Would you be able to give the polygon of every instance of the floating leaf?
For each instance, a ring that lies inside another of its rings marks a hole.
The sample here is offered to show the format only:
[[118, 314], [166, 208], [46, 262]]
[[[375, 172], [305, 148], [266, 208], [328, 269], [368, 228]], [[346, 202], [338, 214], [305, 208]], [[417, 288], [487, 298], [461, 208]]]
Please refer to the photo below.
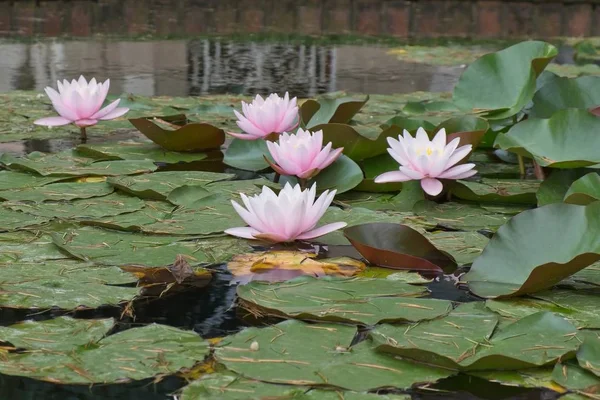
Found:
[[9, 190], [15, 190], [38, 187], [64, 179], [59, 177], [45, 177], [28, 173], [5, 170], [0, 170], [0, 190], [4, 191]]
[[[557, 363], [553, 372], [552, 377], [555, 382], [568, 389], [591, 394], [597, 393], [600, 388], [600, 378], [587, 370], [582, 368], [574, 362], [566, 362], [564, 363]], [[583, 398], [587, 398], [590, 396], [586, 396]]]
[[36, 152], [31, 153], [25, 158], [17, 158], [5, 153], [0, 156], [0, 164], [5, 164], [9, 169], [33, 172], [43, 176], [57, 177], [66, 176], [103, 176], [132, 175], [151, 172], [157, 168], [152, 161], [146, 160], [134, 160], [98, 161], [91, 159], [73, 155], [70, 151], [53, 154], [47, 154]]
[[105, 305], [115, 305], [133, 300], [140, 293], [138, 288], [118, 285], [136, 283], [135, 278], [116, 267], [108, 266], [95, 266], [70, 260], [53, 260], [44, 262], [21, 262], [0, 263], [0, 306], [10, 308], [48, 308], [57, 307], [63, 309], [96, 308]]
[[488, 371], [469, 371], [469, 375], [485, 379], [491, 382], [499, 383], [506, 386], [516, 386], [524, 388], [547, 388], [560, 393], [566, 392], [566, 391], [552, 381], [552, 367], [543, 367], [513, 371], [502, 371], [498, 370]]
[[[346, 156], [342, 155], [335, 161], [307, 183], [307, 187], [311, 187], [315, 182], [319, 191], [336, 189], [338, 193], [344, 193], [356, 187], [363, 179], [363, 174], [360, 168], [356, 163]], [[294, 186], [297, 182], [297, 178], [289, 176], [282, 176], [280, 182], [283, 185], [288, 182]]]
[[286, 280], [302, 275], [321, 276], [333, 275], [342, 276], [353, 276], [365, 269], [364, 263], [346, 257], [334, 260], [316, 260], [316, 254], [298, 251], [270, 251], [235, 255], [227, 265], [228, 270], [235, 276], [237, 281], [244, 282], [255, 280], [274, 282]]
[[[72, 343], [71, 335], [61, 337], [65, 344], [65, 349], [61, 351], [44, 351], [34, 350], [21, 353], [8, 353], [0, 361], [0, 372], [6, 375], [15, 375], [62, 384], [121, 383], [133, 380], [141, 380], [160, 375], [171, 375], [183, 368], [189, 368], [203, 359], [209, 352], [208, 344], [192, 331], [185, 331], [162, 325], [151, 324], [140, 328], [130, 329], [95, 341], [86, 346], [77, 346], [77, 343]], [[90, 325], [89, 321], [83, 319], [82, 324]], [[71, 348], [67, 350], [67, 343], [71, 344]], [[35, 322], [35, 324], [44, 324], [44, 322]]]
[[424, 235], [435, 247], [441, 251], [451, 255], [458, 265], [463, 265], [472, 263], [481, 253], [489, 241], [487, 237], [477, 232], [451, 232], [437, 231], [431, 233], [427, 231]]
[[[584, 205], [586, 205], [592, 202], [600, 200], [600, 176], [598, 173], [592, 172], [575, 181], [570, 187], [566, 193], [563, 201], [566, 203]], [[2, 195], [0, 191], [0, 198]]]
[[142, 226], [152, 224], [158, 221], [163, 220], [168, 217], [175, 207], [170, 203], [158, 201], [145, 201], [143, 208], [137, 211], [122, 214], [105, 216], [105, 217], [84, 219], [79, 221], [80, 224], [85, 225], [96, 226], [111, 229], [132, 232], [141, 232]]
[[368, 95], [362, 99], [347, 97], [323, 97], [317, 100], [308, 100], [303, 103], [300, 110], [300, 114], [306, 127], [312, 131], [315, 126], [329, 123], [344, 124], [349, 122], [355, 114], [359, 112], [369, 99]]
[[600, 259], [600, 235], [597, 231], [600, 226], [600, 202], [596, 202], [584, 207], [566, 204], [554, 204], [521, 213], [499, 229], [484, 250], [481, 256], [475, 260], [471, 269], [463, 278], [469, 285], [470, 290], [478, 296], [490, 298], [516, 296], [546, 289]]
[[490, 126], [488, 122], [483, 118], [470, 115], [465, 115], [467, 116], [454, 117], [447, 120], [438, 125], [435, 129], [436, 132], [443, 128], [446, 130], [448, 143], [458, 137], [460, 139], [459, 146], [467, 145], [471, 145], [473, 149], [477, 149], [483, 138], [485, 133], [489, 130]]
[[266, 144], [265, 140], [243, 140], [234, 138], [225, 151], [223, 162], [228, 165], [240, 169], [254, 171], [264, 170], [270, 166], [265, 159], [266, 156], [270, 157], [270, 154]]
[[217, 148], [223, 144], [225, 140], [225, 134], [223, 130], [207, 123], [190, 122], [184, 114], [161, 117], [153, 117], [132, 119], [128, 120], [143, 134], [155, 143], [167, 150], [189, 152]]
[[570, 108], [590, 109], [600, 105], [600, 77], [594, 76], [584, 76], [573, 79], [554, 75], [549, 77], [545, 84], [538, 90], [533, 98], [533, 106], [529, 112], [530, 117], [539, 118], [549, 118], [556, 112], [563, 109]]
[[596, 340], [586, 339], [579, 349], [577, 355], [577, 359], [580, 366], [581, 367], [591, 372], [600, 378], [600, 341], [596, 336]]
[[51, 236], [55, 244], [68, 253], [77, 258], [104, 265], [128, 265], [133, 264], [151, 267], [161, 267], [171, 264], [176, 257], [181, 254], [192, 264], [205, 263], [209, 264], [227, 262], [233, 255], [250, 250], [248, 244], [244, 241], [228, 237], [197, 240], [186, 240], [183, 236], [179, 242], [171, 236], [147, 235], [118, 232], [87, 227], [80, 229], [69, 231], [62, 235], [55, 233]]
[[22, 212], [15, 211], [0, 207], [0, 220], [2, 223], [0, 226], [0, 231], [10, 231], [26, 227], [36, 226], [47, 223], [50, 219], [45, 217], [27, 214]]
[[600, 127], [600, 119], [586, 110], [578, 109], [564, 109], [555, 113], [548, 119], [528, 119], [515, 125], [505, 134], [498, 135], [494, 146], [528, 157], [535, 159], [540, 166], [558, 168], [572, 168], [585, 167], [600, 164], [600, 155], [596, 150], [600, 145], [600, 136], [596, 134]]
[[55, 201], [65, 201], [77, 199], [84, 199], [105, 196], [113, 192], [115, 189], [105, 182], [75, 183], [69, 182], [67, 183], [54, 183], [43, 186], [0, 191], [0, 199], [16, 201], [30, 201], [34, 202]]
[[[354, 189], [367, 192], [398, 192], [411, 184], [411, 181], [407, 182], [400, 182], [386, 183], [380, 184], [373, 181], [379, 175], [385, 172], [396, 170], [398, 170], [399, 164], [388, 153], [362, 160], [359, 164], [360, 168], [363, 170], [364, 176], [363, 181]], [[393, 203], [391, 201], [389, 205], [390, 209], [394, 209]], [[412, 205], [409, 210], [402, 210], [405, 211], [410, 211]], [[420, 189], [420, 182], [418, 182]]]
[[477, 202], [492, 202], [505, 203], [528, 204], [535, 205], [537, 201], [536, 198], [536, 193], [540, 185], [540, 181], [533, 181], [514, 179], [489, 179], [483, 178], [480, 182], [459, 180], [454, 183], [451, 188], [451, 193], [460, 199]]
[[561, 359], [569, 359], [573, 356], [580, 343], [573, 338], [577, 333], [577, 329], [562, 318], [550, 313], [542, 312], [531, 315], [495, 331], [489, 340], [498, 318], [483, 310], [480, 303], [467, 303], [441, 319], [423, 322], [410, 328], [381, 325], [371, 335], [377, 344], [377, 350], [388, 352], [429, 364], [453, 369], [470, 370], [519, 369], [550, 365]]
[[539, 41], [525, 41], [500, 51], [484, 55], [469, 66], [462, 75], [454, 89], [453, 98], [455, 104], [463, 109], [489, 111], [488, 118], [501, 119], [513, 116], [523, 109], [532, 98], [536, 89], [536, 79], [552, 59], [558, 54], [558, 50], [553, 45]]
[[[283, 383], [297, 385], [313, 385], [326, 384], [357, 391], [365, 391], [385, 387], [407, 388], [418, 383], [432, 382], [451, 375], [451, 371], [434, 368], [401, 360], [374, 352], [366, 341], [349, 349], [356, 330], [352, 326], [324, 324], [310, 325], [294, 320], [263, 328], [250, 328], [225, 339], [215, 350], [215, 358], [230, 370], [249, 378], [274, 383]], [[253, 347], [257, 350], [252, 350], [252, 342], [257, 342]]]
[[65, 254], [61, 253], [57, 247], [53, 244], [50, 236], [39, 232], [33, 233], [28, 231], [20, 230], [19, 231], [0, 233], [0, 263], [7, 262], [36, 262], [48, 260], [69, 258]]
[[174, 171], [170, 172], [159, 172], [135, 176], [125, 176], [109, 178], [107, 182], [119, 189], [132, 194], [138, 197], [148, 199], [165, 200], [173, 190], [185, 185], [197, 185], [199, 186], [218, 181], [232, 179], [234, 175], [228, 174], [198, 171]]
[[194, 162], [203, 160], [207, 158], [207, 154], [203, 153], [188, 153], [169, 151], [153, 143], [138, 142], [129, 140], [130, 141], [121, 141], [114, 143], [92, 144], [81, 145], [77, 146], [76, 151], [83, 155], [98, 159], [109, 160], [151, 160], [155, 162], [165, 163]]
[[562, 203], [566, 194], [573, 182], [582, 177], [591, 170], [588, 169], [580, 168], [578, 169], [556, 169], [552, 170], [548, 177], [542, 182], [536, 195], [539, 207], [554, 203]]
[[455, 261], [446, 253], [439, 250], [420, 233], [405, 225], [389, 223], [370, 223], [351, 227], [344, 230], [344, 234], [354, 247], [372, 264], [399, 269], [420, 270], [452, 272], [456, 267]]
[[372, 325], [383, 322], [414, 322], [436, 318], [447, 314], [452, 308], [451, 302], [445, 300], [429, 299], [406, 299], [400, 297], [412, 297], [424, 294], [425, 290], [421, 287], [386, 279], [355, 278], [349, 279], [316, 279], [312, 277], [303, 277], [281, 283], [272, 283], [252, 282], [246, 285], [238, 286], [237, 293], [241, 301], [241, 306], [256, 316], [276, 316], [276, 317], [367, 325]]

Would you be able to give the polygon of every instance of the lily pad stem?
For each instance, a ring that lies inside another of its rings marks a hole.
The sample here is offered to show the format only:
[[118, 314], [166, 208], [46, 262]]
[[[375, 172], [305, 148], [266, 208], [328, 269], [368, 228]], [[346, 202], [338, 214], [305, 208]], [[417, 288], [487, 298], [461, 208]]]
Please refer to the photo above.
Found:
[[279, 183], [281, 175], [280, 174], [276, 172], [274, 176], [274, 178], [273, 182], [275, 183]]
[[524, 178], [526, 173], [525, 170], [525, 168], [523, 156], [519, 155], [518, 156], [518, 161], [520, 174], [521, 178]]
[[86, 127], [80, 127], [80, 136], [82, 141], [85, 142], [87, 139]]
[[301, 190], [302, 190], [306, 189], [307, 183], [307, 179], [299, 178], [298, 180]]
[[537, 180], [545, 180], [545, 173], [543, 169], [534, 159], [533, 162], [534, 172]]

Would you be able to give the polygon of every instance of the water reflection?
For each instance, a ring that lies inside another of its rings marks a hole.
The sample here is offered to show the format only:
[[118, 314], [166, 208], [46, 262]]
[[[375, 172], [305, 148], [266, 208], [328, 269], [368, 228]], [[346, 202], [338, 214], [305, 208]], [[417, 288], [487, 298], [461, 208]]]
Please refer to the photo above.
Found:
[[89, 40], [81, 41], [48, 40], [36, 43], [0, 43], [0, 92], [15, 90], [31, 90], [42, 91], [44, 87], [55, 84], [57, 79], [70, 78], [82, 74], [103, 79], [111, 77], [111, 92], [151, 96], [156, 95], [182, 96], [233, 93], [247, 94], [289, 91], [297, 96], [308, 97], [321, 93], [342, 90], [355, 92], [389, 94], [418, 91], [451, 91], [463, 68], [419, 65], [398, 61], [395, 56], [387, 54], [387, 48], [350, 45], [332, 46], [289, 43], [257, 43], [207, 39], [203, 40], [126, 41]]

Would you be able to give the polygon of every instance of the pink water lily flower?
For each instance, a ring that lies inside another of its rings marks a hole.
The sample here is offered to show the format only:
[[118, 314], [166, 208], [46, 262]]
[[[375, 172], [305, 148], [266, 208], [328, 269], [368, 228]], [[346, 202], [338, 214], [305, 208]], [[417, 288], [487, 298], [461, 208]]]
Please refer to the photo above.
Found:
[[249, 227], [238, 227], [225, 230], [227, 234], [248, 239], [260, 239], [272, 242], [290, 242], [290, 241], [316, 238], [346, 226], [346, 222], [338, 222], [329, 224], [316, 228], [317, 223], [326, 211], [336, 194], [336, 190], [323, 192], [316, 201], [316, 183], [309, 189], [301, 190], [300, 185], [291, 186], [288, 182], [277, 196], [270, 188], [263, 186], [261, 194], [250, 197], [240, 194], [246, 209], [233, 200], [232, 203], [233, 207]]
[[258, 94], [250, 105], [242, 101], [242, 107], [243, 115], [236, 110], [233, 111], [238, 119], [237, 124], [244, 133], [229, 133], [234, 137], [245, 140], [252, 140], [265, 139], [273, 134], [279, 134], [294, 129], [298, 124], [298, 115], [297, 98], [289, 99], [289, 94], [286, 92], [283, 98], [276, 94], [272, 94], [264, 99]]
[[414, 139], [405, 129], [402, 136], [399, 136], [397, 140], [393, 138], [388, 138], [388, 152], [400, 165], [399, 171], [394, 171], [383, 173], [375, 178], [375, 183], [400, 182], [420, 179], [423, 190], [427, 193], [434, 196], [442, 192], [443, 186], [439, 179], [464, 179], [476, 174], [473, 163], [455, 165], [465, 157], [473, 149], [471, 144], [458, 147], [460, 139], [456, 138], [446, 145], [446, 132], [442, 127], [431, 141], [423, 128], [419, 128]]
[[343, 148], [333, 149], [331, 141], [323, 149], [323, 134], [322, 129], [311, 134], [310, 131], [299, 128], [296, 134], [289, 134], [285, 132], [279, 137], [278, 143], [267, 141], [268, 149], [276, 164], [274, 164], [267, 160], [273, 169], [278, 173], [282, 175], [294, 175], [302, 179], [309, 179], [315, 176], [322, 170], [331, 164], [342, 154]]
[[73, 123], [82, 129], [82, 136], [85, 132], [84, 128], [97, 124], [99, 120], [109, 120], [117, 118], [128, 112], [129, 108], [118, 108], [120, 100], [119, 98], [105, 107], [101, 108], [106, 98], [111, 81], [107, 79], [104, 83], [97, 83], [95, 78], [91, 78], [89, 84], [84, 77], [80, 76], [79, 80], [57, 82], [58, 92], [54, 89], [47, 86], [45, 90], [53, 106], [60, 116], [56, 117], [48, 117], [35, 120], [34, 124], [51, 127], [52, 126], [61, 126]]

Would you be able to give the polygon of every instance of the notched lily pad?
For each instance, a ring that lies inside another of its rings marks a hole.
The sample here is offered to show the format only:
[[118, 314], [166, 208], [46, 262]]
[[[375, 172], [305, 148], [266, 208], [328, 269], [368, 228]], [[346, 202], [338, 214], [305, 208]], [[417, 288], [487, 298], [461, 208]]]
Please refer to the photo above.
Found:
[[326, 96], [322, 97], [317, 100], [308, 100], [303, 103], [299, 111], [303, 122], [306, 127], [311, 130], [316, 126], [321, 124], [334, 123], [345, 124], [349, 122], [355, 114], [357, 114], [369, 99], [369, 95], [363, 98], [341, 97], [334, 97]]
[[414, 322], [436, 318], [447, 314], [452, 308], [451, 302], [445, 300], [404, 298], [418, 296], [426, 293], [425, 288], [385, 279], [354, 278], [350, 279], [317, 279], [310, 277], [303, 277], [286, 282], [273, 284], [254, 282], [238, 287], [237, 291], [242, 307], [255, 316], [259, 317], [268, 316], [367, 325], [372, 325], [384, 322]]
[[189, 163], [203, 160], [207, 158], [207, 154], [203, 153], [186, 153], [169, 151], [153, 143], [138, 142], [129, 140], [130, 141], [121, 141], [114, 143], [92, 144], [81, 145], [77, 146], [76, 151], [80, 154], [98, 159], [107, 160], [151, 160], [156, 162], [172, 164], [182, 162]]
[[165, 149], [172, 151], [190, 152], [217, 148], [223, 144], [225, 140], [225, 132], [221, 129], [207, 123], [190, 122], [184, 114], [161, 117], [152, 117], [132, 119], [129, 120], [139, 131], [155, 143]]
[[105, 182], [66, 182], [64, 183], [52, 183], [44, 186], [5, 190], [0, 191], [0, 199], [12, 201], [30, 201], [34, 202], [55, 201], [66, 201], [78, 199], [84, 199], [105, 196], [113, 192], [115, 189]]
[[563, 201], [566, 203], [584, 205], [600, 200], [600, 175], [595, 172], [587, 174], [574, 182], [570, 187], [564, 197]]
[[456, 263], [449, 254], [439, 250], [421, 234], [415, 230], [405, 225], [389, 223], [372, 223], [353, 226], [344, 230], [344, 234], [354, 247], [372, 264], [393, 268], [413, 270], [443, 271], [449, 273], [456, 269]]
[[507, 203], [526, 204], [535, 205], [537, 202], [536, 193], [540, 186], [540, 181], [512, 179], [489, 179], [483, 178], [480, 182], [459, 180], [454, 183], [451, 188], [452, 194], [460, 199], [477, 202], [488, 202]]

